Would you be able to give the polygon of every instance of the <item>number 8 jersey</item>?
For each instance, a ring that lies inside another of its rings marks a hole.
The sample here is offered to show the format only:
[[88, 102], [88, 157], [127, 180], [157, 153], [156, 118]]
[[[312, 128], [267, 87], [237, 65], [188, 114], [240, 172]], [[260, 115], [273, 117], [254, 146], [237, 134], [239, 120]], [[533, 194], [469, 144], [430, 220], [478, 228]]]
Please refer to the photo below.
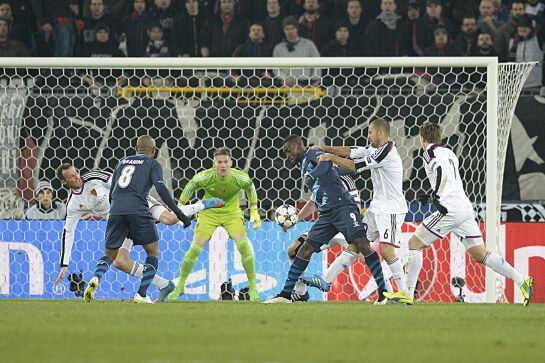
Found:
[[[464, 187], [459, 172], [459, 162], [457, 157], [451, 150], [436, 144], [430, 144], [424, 152], [425, 167], [425, 171], [432, 188], [432, 190], [436, 190], [436, 194], [439, 198], [439, 202], [450, 212], [473, 210], [473, 207], [464, 190]], [[437, 183], [442, 186], [437, 191], [437, 188]], [[440, 167], [441, 172], [437, 173]], [[439, 176], [442, 180], [437, 180]]]

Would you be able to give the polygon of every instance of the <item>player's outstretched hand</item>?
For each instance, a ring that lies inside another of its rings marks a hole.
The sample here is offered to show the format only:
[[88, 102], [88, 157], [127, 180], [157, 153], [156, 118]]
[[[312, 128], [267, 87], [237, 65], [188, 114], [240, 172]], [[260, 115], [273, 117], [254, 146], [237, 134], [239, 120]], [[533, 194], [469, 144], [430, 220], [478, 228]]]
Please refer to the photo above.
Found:
[[66, 275], [68, 270], [66, 266], [62, 267], [61, 268], [61, 269], [56, 280], [55, 279], [54, 285], [56, 286], [60, 284]]
[[317, 161], [319, 162], [323, 162], [332, 161], [334, 155], [330, 153], [325, 153], [317, 157]]
[[225, 201], [223, 199], [213, 197], [215, 198], [211, 198], [202, 200], [204, 207], [204, 209], [217, 208], [223, 207], [225, 205]]
[[253, 229], [257, 229], [261, 228], [262, 222], [260, 217], [259, 212], [257, 208], [250, 210], [250, 222], [253, 222], [253, 226], [252, 227]]
[[175, 214], [179, 221], [183, 223], [185, 229], [191, 225], [191, 222], [189, 218], [180, 210], [176, 213]]

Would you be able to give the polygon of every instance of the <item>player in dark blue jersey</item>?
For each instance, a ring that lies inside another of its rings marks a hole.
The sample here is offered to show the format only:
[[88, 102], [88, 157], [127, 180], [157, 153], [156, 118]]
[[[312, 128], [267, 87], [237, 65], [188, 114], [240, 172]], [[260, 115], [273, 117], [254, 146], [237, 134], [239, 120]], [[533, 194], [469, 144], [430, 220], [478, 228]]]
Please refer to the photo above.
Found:
[[354, 200], [343, 185], [337, 169], [332, 162], [318, 162], [318, 157], [324, 152], [319, 149], [306, 149], [302, 139], [298, 136], [292, 135], [285, 140], [283, 150], [288, 160], [293, 166], [299, 165], [305, 188], [312, 192], [312, 198], [320, 215], [309, 232], [306, 240], [299, 249], [296, 256], [291, 265], [283, 290], [274, 298], [267, 303], [291, 303], [291, 295], [295, 285], [307, 267], [313, 253], [320, 251], [322, 245], [326, 244], [338, 233], [342, 233], [349, 244], [349, 250], [355, 253], [362, 253], [365, 257], [366, 263], [371, 271], [379, 289], [379, 296], [378, 301], [384, 301], [383, 293], [386, 289], [380, 261], [378, 255], [371, 247], [367, 239], [361, 218], [360, 212]]
[[[153, 158], [156, 151], [155, 140], [151, 137], [146, 135], [138, 138], [135, 155], [129, 156], [121, 160], [116, 167], [112, 179], [110, 191], [110, 210], [106, 233], [106, 243], [105, 254], [97, 263], [93, 277], [84, 293], [85, 301], [91, 301], [98, 286], [99, 280], [116, 258], [119, 249], [126, 238], [132, 239], [135, 245], [142, 245], [147, 254], [140, 286], [134, 298], [134, 302], [141, 303], [153, 303], [146, 295], [147, 290], [156, 273], [158, 264], [158, 234], [154, 220], [150, 214], [147, 200], [151, 187], [155, 187], [159, 195], [169, 208], [186, 227], [190, 225], [190, 220], [180, 209], [165, 185], [161, 165]], [[222, 201], [218, 200], [218, 206], [223, 205]]]

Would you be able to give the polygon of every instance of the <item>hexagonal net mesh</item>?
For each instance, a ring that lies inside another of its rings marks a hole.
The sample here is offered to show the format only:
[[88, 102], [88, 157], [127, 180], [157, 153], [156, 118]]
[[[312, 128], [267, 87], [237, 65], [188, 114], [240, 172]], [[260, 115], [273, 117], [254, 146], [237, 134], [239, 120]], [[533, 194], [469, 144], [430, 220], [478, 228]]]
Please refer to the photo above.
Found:
[[[368, 123], [377, 117], [388, 121], [404, 167], [403, 187], [410, 210], [406, 217], [400, 258], [406, 261], [408, 239], [418, 223], [431, 212], [430, 207], [416, 203], [414, 195], [431, 190], [424, 171], [418, 130], [425, 121], [440, 123], [444, 131], [443, 143], [458, 155], [466, 192], [475, 206], [475, 214], [484, 232], [484, 215], [487, 161], [487, 81], [487, 66], [429, 66], [365, 67], [326, 67], [327, 61], [304, 67], [277, 67], [272, 59], [268, 65], [251, 68], [241, 66], [140, 68], [72, 65], [64, 68], [20, 67], [0, 69], [0, 128], [2, 137], [0, 197], [2, 218], [0, 222], [0, 297], [72, 297], [67, 280], [57, 286], [53, 284], [59, 271], [59, 256], [63, 249], [63, 204], [69, 199], [69, 190], [56, 178], [56, 169], [63, 163], [72, 163], [82, 174], [95, 170], [111, 172], [121, 158], [134, 153], [136, 137], [147, 133], [156, 139], [159, 151], [157, 157], [164, 169], [165, 180], [174, 197], [179, 197], [183, 188], [196, 173], [212, 166], [212, 153], [218, 146], [231, 149], [234, 166], [248, 173], [256, 187], [263, 224], [260, 230], [248, 228], [248, 236], [253, 245], [259, 289], [263, 298], [278, 291], [286, 277], [289, 266], [286, 250], [290, 243], [313, 222], [299, 223], [285, 235], [273, 220], [274, 209], [284, 203], [301, 206], [306, 197], [298, 170], [288, 167], [281, 152], [283, 141], [290, 134], [302, 135], [308, 144], [337, 145], [366, 145]], [[427, 250], [416, 296], [422, 300], [455, 301], [459, 289], [452, 286], [452, 277], [464, 278], [465, 284], [461, 291], [467, 301], [485, 301], [485, 269], [470, 260], [459, 240], [453, 234]], [[218, 228], [188, 278], [184, 297], [188, 299], [218, 299], [221, 295], [223, 282], [230, 280], [235, 290], [244, 287], [247, 281], [239, 254], [223, 228]], [[103, 254], [105, 222], [90, 209], [77, 225], [68, 271], [82, 274], [83, 280], [90, 280], [97, 259]], [[167, 279], [177, 279], [181, 262], [191, 243], [194, 225], [190, 228], [159, 225], [161, 253], [158, 273]], [[357, 262], [338, 277], [328, 294], [311, 291], [312, 299], [370, 299], [375, 289], [364, 263]], [[514, 65], [500, 73], [499, 92], [500, 118], [500, 151], [505, 155], [508, 124], [517, 99], [526, 69]], [[112, 267], [101, 282], [97, 298], [129, 298], [137, 288], [139, 280]], [[307, 273], [321, 273], [341, 251], [339, 245], [314, 257]], [[364, 205], [371, 201], [373, 188], [369, 174], [355, 179]], [[47, 186], [43, 182], [51, 182], [54, 202], [35, 200]], [[130, 255], [138, 262], [146, 258], [140, 248], [134, 248]], [[241, 205], [247, 209], [246, 195], [241, 192]], [[391, 276], [388, 267], [384, 264], [385, 275]]]

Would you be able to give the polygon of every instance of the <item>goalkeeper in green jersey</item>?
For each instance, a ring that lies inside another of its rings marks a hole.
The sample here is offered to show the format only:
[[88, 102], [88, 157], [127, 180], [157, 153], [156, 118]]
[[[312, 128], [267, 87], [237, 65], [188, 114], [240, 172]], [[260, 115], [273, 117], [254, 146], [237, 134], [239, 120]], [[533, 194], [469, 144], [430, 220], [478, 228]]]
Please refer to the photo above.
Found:
[[203, 171], [195, 175], [185, 187], [180, 197], [179, 204], [187, 204], [198, 189], [205, 189], [205, 198], [216, 197], [225, 200], [225, 206], [220, 209], [203, 210], [198, 215], [193, 242], [189, 250], [185, 255], [181, 266], [180, 275], [176, 288], [169, 296], [169, 301], [176, 301], [184, 291], [186, 280], [194, 266], [198, 257], [218, 226], [223, 226], [234, 241], [242, 259], [242, 263], [248, 278], [250, 301], [259, 301], [259, 294], [257, 290], [255, 281], [256, 277], [255, 263], [250, 243], [247, 237], [243, 214], [239, 202], [239, 190], [245, 189], [250, 205], [250, 222], [254, 222], [253, 228], [260, 228], [261, 222], [257, 205], [258, 200], [255, 186], [247, 173], [232, 167], [232, 161], [230, 151], [226, 148], [219, 148], [214, 153], [214, 167]]

